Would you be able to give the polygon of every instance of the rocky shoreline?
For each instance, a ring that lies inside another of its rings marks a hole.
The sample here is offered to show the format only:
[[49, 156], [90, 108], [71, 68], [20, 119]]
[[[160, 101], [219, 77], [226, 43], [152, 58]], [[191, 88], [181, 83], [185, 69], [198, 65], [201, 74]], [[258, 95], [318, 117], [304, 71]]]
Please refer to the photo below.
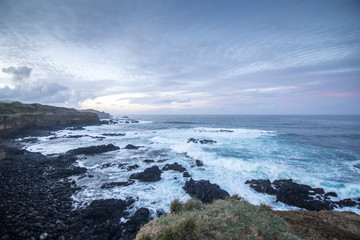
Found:
[[[72, 194], [79, 189], [74, 182], [69, 180], [68, 176], [83, 174], [87, 169], [73, 166], [76, 159], [73, 155], [67, 154], [54, 157], [45, 156], [39, 153], [34, 153], [19, 149], [17, 144], [11, 141], [5, 141], [4, 146], [7, 157], [0, 162], [1, 177], [0, 222], [0, 239], [121, 239], [133, 239], [141, 225], [149, 221], [150, 214], [149, 210], [142, 208], [138, 209], [133, 216], [129, 216], [129, 211], [135, 200], [131, 198], [125, 199], [94, 200], [87, 208], [74, 210], [72, 206]], [[128, 222], [118, 224], [121, 218], [127, 218]]]
[[[141, 226], [152, 220], [149, 210], [143, 207], [138, 209], [131, 216], [130, 212], [134, 212], [133, 206], [135, 198], [93, 200], [86, 208], [73, 209], [71, 196], [80, 189], [75, 182], [70, 180], [69, 176], [83, 175], [87, 172], [86, 168], [78, 167], [74, 165], [77, 159], [76, 155], [83, 154], [88, 155], [99, 154], [110, 151], [116, 151], [120, 148], [112, 144], [73, 149], [58, 156], [47, 156], [22, 149], [21, 142], [13, 140], [6, 140], [3, 145], [6, 156], [0, 163], [1, 176], [0, 223], [0, 239], [42, 239], [134, 239]], [[331, 201], [331, 197], [337, 193], [325, 193], [323, 189], [315, 188], [305, 185], [294, 183], [291, 179], [270, 181], [262, 179], [256, 180], [252, 179], [246, 182], [251, 188], [260, 193], [275, 195], [278, 201], [312, 211], [328, 210], [344, 206], [360, 207], [360, 199], [350, 200], [346, 199], [338, 202]], [[143, 161], [151, 166], [141, 172], [133, 173], [126, 182], [111, 182], [103, 184], [100, 188], [112, 188], [118, 186], [128, 186], [137, 181], [151, 182], [160, 181], [162, 172], [170, 170], [182, 173], [184, 178], [190, 178], [182, 188], [192, 197], [198, 199], [205, 203], [210, 203], [215, 200], [229, 198], [229, 194], [217, 185], [206, 180], [195, 181], [183, 166], [177, 163], [166, 164], [161, 170], [154, 160], [148, 159]], [[202, 144], [212, 144], [216, 141], [201, 140], [195, 139], [190, 142]], [[122, 149], [135, 150], [141, 147], [129, 144]], [[119, 166], [130, 170], [137, 169], [138, 165], [125, 166]], [[194, 160], [194, 166], [200, 167], [204, 164], [198, 160]], [[32, 131], [29, 135], [40, 135], [38, 131]], [[107, 163], [100, 168], [109, 167]], [[49, 132], [40, 132], [43, 136]]]

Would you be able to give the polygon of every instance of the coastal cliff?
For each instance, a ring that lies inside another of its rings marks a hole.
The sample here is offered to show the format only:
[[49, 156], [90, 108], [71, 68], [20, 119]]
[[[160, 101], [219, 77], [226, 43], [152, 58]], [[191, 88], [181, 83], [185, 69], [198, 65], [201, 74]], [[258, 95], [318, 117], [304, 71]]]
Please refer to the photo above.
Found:
[[6, 137], [19, 134], [22, 130], [29, 129], [33, 130], [42, 129], [49, 129], [72, 125], [89, 125], [100, 124], [99, 116], [95, 113], [87, 112], [81, 112], [71, 108], [57, 107], [38, 104], [25, 104], [18, 102], [14, 102], [10, 103], [0, 102], [0, 137]]

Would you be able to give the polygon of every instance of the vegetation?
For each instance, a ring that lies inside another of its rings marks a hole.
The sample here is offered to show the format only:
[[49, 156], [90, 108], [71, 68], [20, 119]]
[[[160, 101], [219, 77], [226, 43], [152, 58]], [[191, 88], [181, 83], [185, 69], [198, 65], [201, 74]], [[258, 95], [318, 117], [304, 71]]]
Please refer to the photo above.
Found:
[[182, 239], [186, 240], [201, 239], [297, 239], [297, 237], [291, 233], [286, 224], [281, 218], [276, 216], [272, 213], [271, 208], [265, 205], [259, 206], [255, 206], [235, 196], [225, 199], [216, 201], [211, 204], [204, 204], [195, 199], [190, 199], [187, 203], [182, 203], [178, 200], [174, 200], [171, 204], [171, 213], [161, 218], [153, 220], [142, 227], [137, 236], [136, 240], [178, 240]]

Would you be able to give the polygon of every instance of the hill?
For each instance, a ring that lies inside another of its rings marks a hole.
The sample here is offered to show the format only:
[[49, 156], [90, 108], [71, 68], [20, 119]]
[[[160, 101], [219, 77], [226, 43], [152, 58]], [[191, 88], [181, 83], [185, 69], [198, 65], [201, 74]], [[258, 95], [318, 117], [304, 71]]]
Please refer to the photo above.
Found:
[[67, 126], [80, 125], [89, 125], [100, 124], [99, 116], [95, 113], [87, 112], [81, 112], [71, 108], [58, 107], [38, 104], [25, 104], [18, 102], [6, 103], [8, 102], [0, 102], [0, 137], [11, 137], [19, 134], [25, 130], [41, 130], [54, 129]]

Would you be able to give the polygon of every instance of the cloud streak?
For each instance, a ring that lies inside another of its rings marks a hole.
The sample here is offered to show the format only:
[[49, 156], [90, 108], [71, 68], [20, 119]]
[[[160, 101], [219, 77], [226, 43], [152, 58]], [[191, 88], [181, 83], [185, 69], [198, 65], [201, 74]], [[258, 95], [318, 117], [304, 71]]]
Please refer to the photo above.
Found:
[[[214, 113], [256, 113], [259, 108], [263, 114], [268, 105], [269, 113], [286, 113], [288, 109], [285, 98], [293, 97], [292, 102], [295, 107], [299, 96], [305, 102], [304, 97], [317, 94], [326, 98], [326, 92], [348, 92], [350, 87], [354, 93], [360, 90], [360, 44], [360, 24], [358, 20], [360, 9], [356, 1], [320, 1], [312, 2], [264, 1], [259, 4], [252, 1], [229, 1], [225, 4], [214, 1], [117, 1], [107, 0], [101, 3], [97, 1], [16, 1], [2, 0], [0, 4], [0, 47], [1, 85], [4, 96], [14, 96], [18, 94], [28, 101], [49, 101], [31, 94], [31, 91], [50, 96], [53, 91], [55, 101], [74, 107], [100, 103], [99, 107], [117, 112], [151, 109], [154, 113], [161, 112], [164, 107], [176, 113], [211, 113], [218, 106]], [[25, 81], [31, 85], [26, 89], [15, 86], [18, 81]], [[309, 112], [316, 112], [315, 107], [321, 111], [321, 107], [308, 104]], [[359, 108], [349, 107], [345, 112], [360, 113]], [[345, 111], [342, 109], [333, 109], [333, 113]], [[306, 113], [305, 108], [299, 109], [299, 113]], [[170, 95], [175, 92], [185, 95]], [[311, 85], [314, 81], [322, 84]]]

